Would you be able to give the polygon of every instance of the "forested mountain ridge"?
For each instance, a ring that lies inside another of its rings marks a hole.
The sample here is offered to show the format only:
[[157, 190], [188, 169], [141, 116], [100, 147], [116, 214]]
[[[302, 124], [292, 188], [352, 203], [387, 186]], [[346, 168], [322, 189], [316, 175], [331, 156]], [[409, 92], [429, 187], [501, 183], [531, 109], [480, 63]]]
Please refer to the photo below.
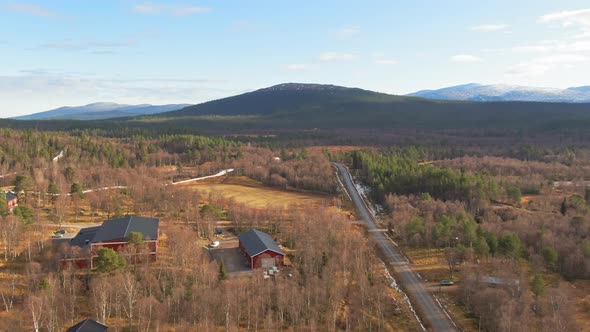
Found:
[[590, 104], [520, 102], [491, 102], [449, 101], [431, 100], [422, 98], [391, 95], [355, 88], [348, 88], [330, 85], [288, 83], [275, 86], [231, 97], [192, 106], [180, 110], [132, 120], [156, 119], [161, 122], [174, 122], [174, 119], [183, 118], [183, 122], [197, 120], [189, 117], [218, 116], [228, 116], [242, 117], [238, 123], [232, 123], [226, 118], [225, 125], [229, 126], [262, 128], [266, 127], [283, 128], [411, 128], [438, 129], [487, 128], [522, 128], [553, 129], [565, 127], [576, 127], [590, 123]]
[[187, 107], [179, 110], [161, 114], [165, 117], [211, 115], [266, 115], [318, 108], [326, 109], [354, 102], [386, 102], [418, 99], [406, 97], [390, 95], [357, 88], [350, 88], [332, 85], [293, 83], [285, 83], [234, 96]]
[[313, 130], [336, 130], [345, 129], [348, 137], [356, 136], [361, 131], [397, 132], [401, 129], [417, 132], [447, 132], [451, 130], [470, 137], [490, 133], [496, 136], [535, 135], [559, 134], [564, 135], [587, 135], [587, 129], [590, 125], [590, 104], [575, 103], [502, 102], [441, 101], [414, 97], [389, 95], [355, 88], [349, 88], [327, 85], [288, 83], [187, 107], [180, 110], [152, 115], [90, 121], [57, 120], [53, 121], [2, 121], [0, 126], [20, 128], [31, 128], [57, 130], [88, 129], [146, 129], [179, 133], [212, 133], [219, 134], [285, 132], [299, 132]]

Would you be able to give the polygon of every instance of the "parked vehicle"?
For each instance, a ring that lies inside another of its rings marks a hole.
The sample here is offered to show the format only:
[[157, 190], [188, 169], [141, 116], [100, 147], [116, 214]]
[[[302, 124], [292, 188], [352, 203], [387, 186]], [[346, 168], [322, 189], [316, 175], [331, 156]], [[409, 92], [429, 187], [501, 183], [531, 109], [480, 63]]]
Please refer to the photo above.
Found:
[[220, 244], [220, 242], [219, 241], [215, 241], [210, 244], [209, 245], [210, 248], [215, 248], [219, 246]]
[[55, 232], [54, 233], [53, 238], [59, 238], [63, 237], [66, 233], [66, 231], [64, 230], [59, 230]]
[[454, 282], [447, 280], [441, 280], [440, 283], [441, 286], [453, 286], [454, 284]]

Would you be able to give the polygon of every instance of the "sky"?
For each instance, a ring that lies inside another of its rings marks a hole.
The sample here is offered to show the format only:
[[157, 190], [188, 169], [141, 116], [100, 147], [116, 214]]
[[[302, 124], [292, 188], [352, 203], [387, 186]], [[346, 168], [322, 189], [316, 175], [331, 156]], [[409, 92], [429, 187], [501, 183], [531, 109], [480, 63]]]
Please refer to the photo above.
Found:
[[587, 0], [497, 0], [488, 2], [467, 0], [385, 0], [357, 1], [353, 0], [291, 1], [263, 0], [237, 1], [213, 0], [191, 1], [78, 0], [0, 1], [0, 118], [39, 112], [62, 106], [74, 106], [97, 102], [114, 102], [132, 104], [200, 103], [286, 82], [319, 83], [356, 87], [387, 93], [400, 94], [474, 82], [485, 84], [508, 84], [563, 88], [590, 85], [590, 5]]

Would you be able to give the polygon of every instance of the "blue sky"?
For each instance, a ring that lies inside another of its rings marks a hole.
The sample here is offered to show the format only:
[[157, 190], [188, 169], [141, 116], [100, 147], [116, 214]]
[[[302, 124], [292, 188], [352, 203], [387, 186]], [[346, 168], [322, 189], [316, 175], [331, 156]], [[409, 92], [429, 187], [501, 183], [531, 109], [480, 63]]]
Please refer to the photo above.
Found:
[[567, 0], [558, 1], [498, 0], [490, 2], [449, 0], [445, 1], [350, 1], [346, 0], [298, 1], [211, 1], [58, 0], [21, 2], [0, 0], [0, 111], [0, 117], [32, 113], [66, 105], [80, 105], [100, 101], [127, 103], [197, 103], [286, 82], [328, 83], [399, 94], [472, 82], [513, 84], [563, 88], [590, 84], [590, 6], [587, 1]]

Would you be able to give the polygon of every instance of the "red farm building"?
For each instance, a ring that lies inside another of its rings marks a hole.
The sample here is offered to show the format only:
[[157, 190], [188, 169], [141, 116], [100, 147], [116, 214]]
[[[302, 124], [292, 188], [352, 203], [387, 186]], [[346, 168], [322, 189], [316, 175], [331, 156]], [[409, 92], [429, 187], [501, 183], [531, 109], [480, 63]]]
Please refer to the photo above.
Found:
[[5, 194], [5, 198], [8, 209], [12, 212], [15, 207], [18, 206], [18, 196], [15, 192], [9, 191], [8, 190]]
[[255, 229], [250, 230], [250, 231], [243, 233], [238, 236], [240, 250], [244, 253], [251, 268], [271, 268], [275, 266], [282, 266], [285, 254], [283, 250], [277, 245], [270, 235]]
[[[159, 218], [153, 218], [134, 216], [128, 216], [126, 217], [111, 219], [104, 222], [101, 226], [91, 227], [81, 229], [77, 235], [71, 239], [69, 244], [72, 249], [77, 248], [80, 252], [72, 258], [63, 258], [62, 263], [72, 262], [80, 268], [94, 267], [96, 263], [95, 261], [98, 256], [98, 250], [102, 248], [110, 248], [120, 253], [129, 246], [127, 239], [132, 232], [137, 232], [142, 234], [147, 249], [147, 253], [141, 253], [149, 255], [149, 260], [155, 260], [157, 255], [159, 226]], [[127, 251], [126, 255], [130, 255]]]

